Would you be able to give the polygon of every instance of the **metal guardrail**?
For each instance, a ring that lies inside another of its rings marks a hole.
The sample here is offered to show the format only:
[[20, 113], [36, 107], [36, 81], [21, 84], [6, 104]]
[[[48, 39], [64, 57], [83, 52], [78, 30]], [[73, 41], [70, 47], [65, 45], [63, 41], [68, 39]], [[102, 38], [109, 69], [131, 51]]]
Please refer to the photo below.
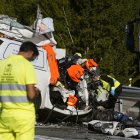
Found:
[[119, 97], [121, 99], [128, 99], [140, 101], [140, 88], [138, 87], [132, 87], [123, 85], [122, 90], [122, 92]]

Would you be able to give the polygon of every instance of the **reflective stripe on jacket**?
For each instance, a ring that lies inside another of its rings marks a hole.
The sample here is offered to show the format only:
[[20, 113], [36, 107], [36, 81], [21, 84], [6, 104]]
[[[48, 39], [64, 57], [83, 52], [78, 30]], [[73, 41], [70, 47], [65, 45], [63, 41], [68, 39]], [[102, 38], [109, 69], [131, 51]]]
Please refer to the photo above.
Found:
[[115, 88], [116, 89], [120, 84], [121, 83], [114, 78], [108, 75], [101, 75], [99, 79], [103, 84], [103, 88], [107, 90], [107, 91], [111, 91], [110, 90], [113, 85]]
[[[25, 85], [15, 84], [0, 84], [0, 89], [1, 89], [6, 92], [1, 93], [0, 98], [0, 102], [29, 102], [29, 101], [26, 95], [26, 87]], [[14, 94], [12, 95], [10, 95], [11, 90], [12, 91], [14, 91]], [[19, 91], [21, 92], [18, 92]]]
[[31, 111], [31, 112], [34, 111], [34, 104], [28, 100], [27, 93], [26, 85], [31, 84], [35, 84], [36, 82], [36, 77], [34, 69], [31, 63], [20, 55], [13, 55], [4, 60], [0, 61], [1, 68], [0, 71], [0, 100], [2, 109], [19, 109]]

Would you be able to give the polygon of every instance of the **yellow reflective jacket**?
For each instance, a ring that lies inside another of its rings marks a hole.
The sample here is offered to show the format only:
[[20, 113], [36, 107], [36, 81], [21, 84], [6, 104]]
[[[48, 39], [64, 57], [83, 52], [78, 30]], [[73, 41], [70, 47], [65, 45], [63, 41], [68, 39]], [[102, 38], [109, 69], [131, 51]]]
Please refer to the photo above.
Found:
[[120, 86], [121, 83], [117, 80], [109, 75], [101, 75], [99, 78], [99, 79], [102, 83], [103, 84], [103, 88], [110, 92], [111, 88], [111, 87], [115, 87], [116, 90], [118, 86]]
[[31, 84], [35, 84], [36, 82], [36, 77], [34, 69], [31, 63], [20, 55], [13, 55], [4, 60], [0, 61], [1, 68], [0, 69], [0, 103], [1, 101], [0, 105], [2, 106], [2, 109], [19, 109], [31, 111], [34, 111], [34, 104], [28, 100], [26, 88], [26, 85]]

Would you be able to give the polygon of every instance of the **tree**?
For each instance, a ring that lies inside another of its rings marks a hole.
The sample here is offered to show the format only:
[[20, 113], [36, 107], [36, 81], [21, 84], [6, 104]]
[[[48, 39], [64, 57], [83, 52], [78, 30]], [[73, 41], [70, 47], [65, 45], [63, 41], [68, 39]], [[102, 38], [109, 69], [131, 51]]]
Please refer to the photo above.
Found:
[[[70, 55], [77, 51], [83, 54], [85, 58], [92, 57], [97, 61], [102, 69], [103, 73], [109, 74], [113, 75], [123, 83], [127, 83], [130, 77], [138, 77], [136, 67], [138, 66], [134, 62], [136, 59], [136, 55], [128, 51], [125, 46], [126, 46], [125, 40], [126, 36], [125, 31], [125, 26], [127, 22], [137, 17], [139, 13], [140, 1], [138, 0], [121, 0], [122, 1], [114, 0], [110, 0], [106, 1], [100, 0], [60, 0], [62, 1], [54, 0], [27, 0], [7, 0], [5, 4], [5, 0], [1, 0], [0, 9], [1, 14], [6, 14], [13, 17], [16, 17], [20, 23], [31, 26], [36, 17], [36, 12], [38, 3], [44, 17], [52, 17], [54, 21], [55, 30], [54, 34], [56, 39], [58, 43], [57, 47], [66, 48], [67, 52], [67, 55]], [[139, 41], [137, 41], [138, 25], [136, 23], [136, 29], [134, 32], [135, 45]]]

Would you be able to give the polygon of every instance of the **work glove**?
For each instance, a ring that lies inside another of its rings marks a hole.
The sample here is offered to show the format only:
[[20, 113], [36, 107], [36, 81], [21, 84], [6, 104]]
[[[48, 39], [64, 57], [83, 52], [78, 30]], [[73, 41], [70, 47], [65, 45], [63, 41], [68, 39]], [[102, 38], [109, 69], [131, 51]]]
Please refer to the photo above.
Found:
[[98, 67], [91, 67], [89, 71], [93, 76], [99, 76], [100, 74], [100, 68]]
[[65, 91], [66, 91], [66, 89], [63, 84], [59, 81], [58, 80], [55, 86], [59, 87], [60, 88]]
[[115, 87], [111, 87], [111, 93], [114, 97], [115, 93]]
[[87, 60], [88, 59], [83, 59], [79, 58], [76, 63], [80, 65], [85, 63]]
[[100, 110], [104, 110], [106, 109], [102, 106], [98, 106], [97, 109]]

